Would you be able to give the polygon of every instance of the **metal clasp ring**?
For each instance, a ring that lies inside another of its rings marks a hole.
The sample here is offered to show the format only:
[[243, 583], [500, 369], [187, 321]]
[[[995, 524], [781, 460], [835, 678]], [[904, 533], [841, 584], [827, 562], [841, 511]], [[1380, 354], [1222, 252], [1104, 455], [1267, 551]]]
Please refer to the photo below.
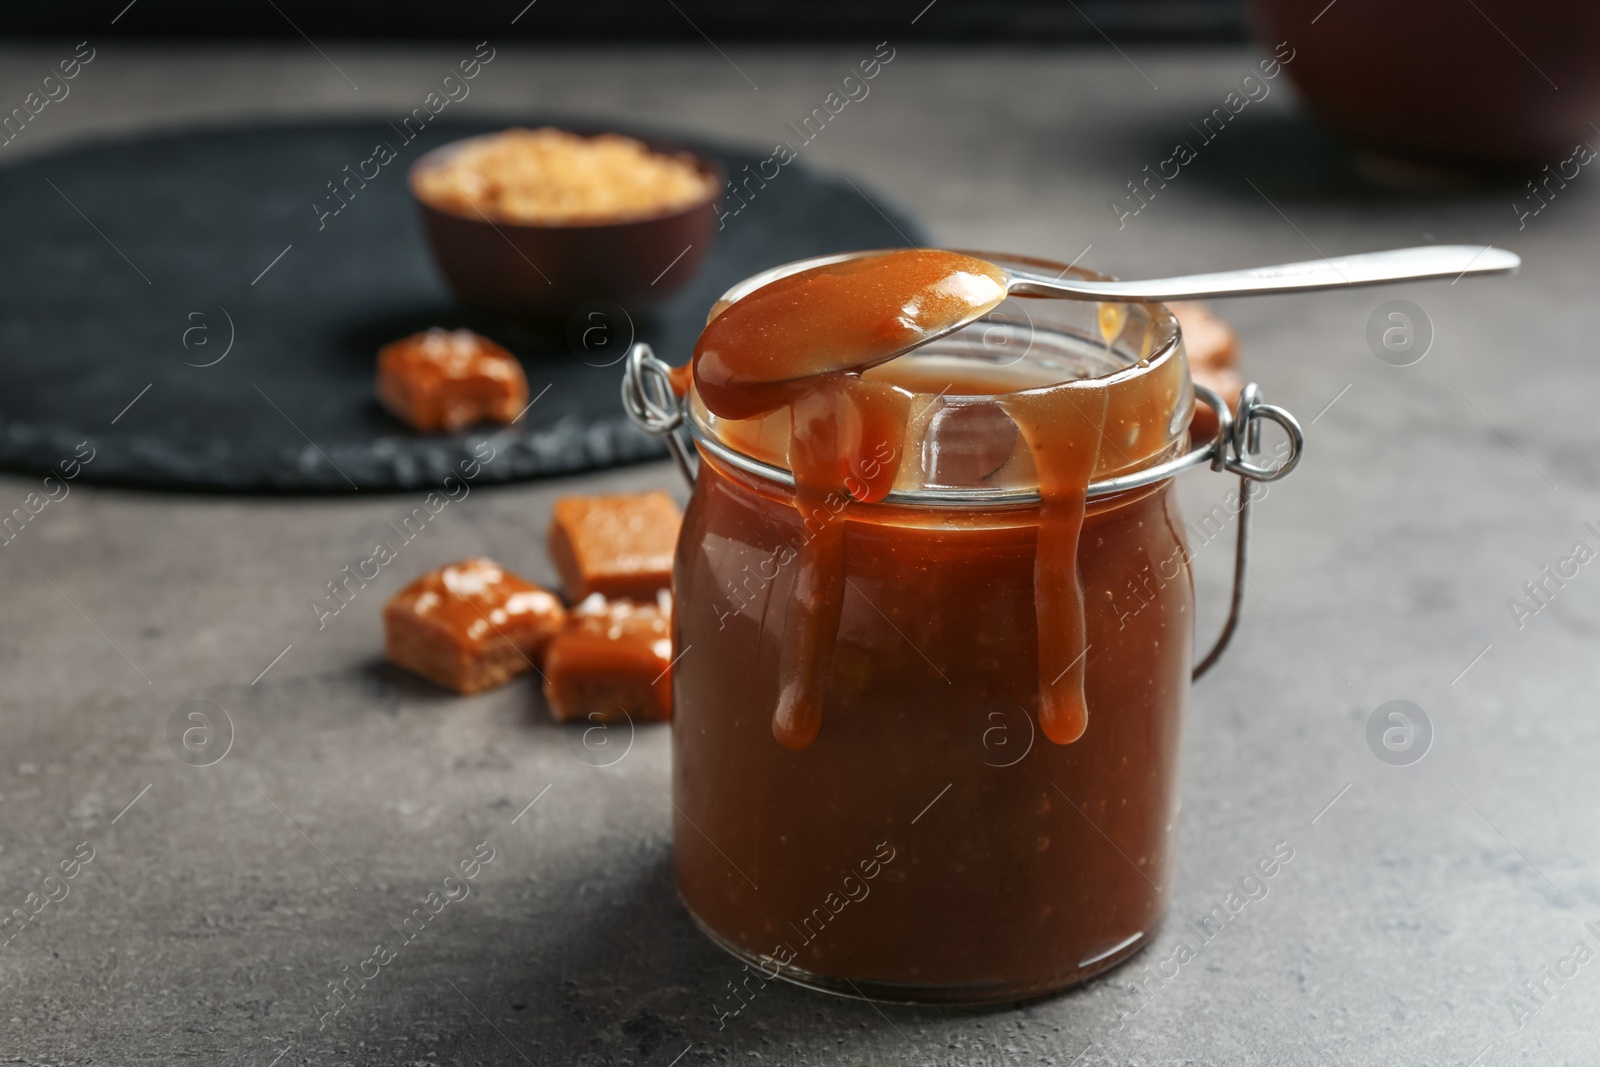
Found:
[[621, 388], [623, 406], [632, 421], [645, 432], [663, 439], [671, 454], [680, 473], [692, 489], [696, 479], [697, 465], [677, 431], [685, 421], [684, 411], [671, 385], [669, 366], [653, 354], [651, 347], [643, 342], [634, 344], [627, 354]]

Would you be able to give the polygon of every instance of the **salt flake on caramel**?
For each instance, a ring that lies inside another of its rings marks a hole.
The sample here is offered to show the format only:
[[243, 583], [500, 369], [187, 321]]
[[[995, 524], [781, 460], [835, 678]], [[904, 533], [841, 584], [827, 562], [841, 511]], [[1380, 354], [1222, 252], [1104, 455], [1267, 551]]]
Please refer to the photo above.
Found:
[[429, 329], [381, 348], [378, 358], [377, 392], [381, 402], [395, 417], [422, 432], [457, 431], [482, 422], [511, 423], [527, 404], [528, 388], [523, 368], [508, 350], [468, 330]]
[[553, 639], [546, 654], [544, 692], [552, 717], [559, 723], [579, 718], [597, 722], [667, 720], [671, 715], [671, 596], [662, 590], [651, 604], [591, 595], [573, 609], [564, 630]]
[[566, 621], [566, 611], [554, 594], [508, 572], [490, 560], [481, 557], [465, 560], [424, 574], [393, 596], [384, 608], [385, 656], [397, 665], [464, 695], [500, 685], [519, 673], [533, 669], [535, 659]]

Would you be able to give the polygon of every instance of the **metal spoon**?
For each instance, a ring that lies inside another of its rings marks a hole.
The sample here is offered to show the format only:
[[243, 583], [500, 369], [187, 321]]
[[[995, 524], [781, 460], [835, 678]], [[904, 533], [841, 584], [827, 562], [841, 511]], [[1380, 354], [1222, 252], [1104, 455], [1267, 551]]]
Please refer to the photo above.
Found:
[[[1442, 245], [1400, 249], [1280, 265], [1142, 281], [1099, 281], [1048, 275], [1009, 265], [992, 264], [1004, 283], [1004, 295], [1052, 297], [1109, 302], [1156, 302], [1341, 288], [1411, 280], [1513, 272], [1521, 265], [1518, 255], [1492, 246]], [[993, 310], [996, 302], [974, 304], [970, 313], [922, 331], [914, 344], [862, 350], [847, 347], [832, 354], [832, 364], [811, 366], [807, 372], [863, 371], [972, 324]], [[747, 295], [785, 276], [853, 259], [894, 254], [905, 250], [877, 250], [827, 255], [787, 264], [750, 277], [726, 292], [710, 312], [713, 319]]]
[[1014, 267], [1005, 267], [1010, 294], [1126, 302], [1187, 300], [1351, 287], [1411, 280], [1514, 272], [1522, 262], [1516, 254], [1492, 246], [1443, 245], [1408, 248], [1248, 269], [1139, 281], [1096, 281], [1054, 277]]

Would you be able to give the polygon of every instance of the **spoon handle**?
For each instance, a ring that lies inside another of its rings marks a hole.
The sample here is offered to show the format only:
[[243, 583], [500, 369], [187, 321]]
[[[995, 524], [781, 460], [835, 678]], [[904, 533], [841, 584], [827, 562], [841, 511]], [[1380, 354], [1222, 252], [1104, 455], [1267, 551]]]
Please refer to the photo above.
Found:
[[1161, 301], [1226, 297], [1335, 288], [1444, 277], [1515, 272], [1521, 259], [1509, 251], [1485, 245], [1439, 245], [1399, 249], [1249, 269], [1138, 281], [1094, 281], [1052, 277], [1010, 267], [1009, 291], [1017, 295], [1056, 296], [1104, 301]]

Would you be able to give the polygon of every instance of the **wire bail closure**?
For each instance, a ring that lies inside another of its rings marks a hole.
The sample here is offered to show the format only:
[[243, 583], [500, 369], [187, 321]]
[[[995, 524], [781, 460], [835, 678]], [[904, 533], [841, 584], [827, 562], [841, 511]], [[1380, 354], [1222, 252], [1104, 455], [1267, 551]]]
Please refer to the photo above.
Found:
[[[1237, 630], [1247, 581], [1253, 499], [1249, 482], [1275, 483], [1293, 471], [1302, 457], [1305, 440], [1299, 421], [1288, 410], [1262, 401], [1258, 384], [1246, 383], [1232, 411], [1215, 391], [1194, 383], [1194, 394], [1217, 414], [1218, 428], [1211, 440], [1194, 444], [1186, 454], [1133, 473], [1090, 483], [1087, 499], [1110, 496], [1169, 479], [1184, 470], [1203, 465], [1239, 476], [1238, 530], [1235, 545], [1234, 576], [1228, 616], [1208, 653], [1193, 667], [1192, 680], [1200, 679], [1220, 658]], [[649, 344], [635, 343], [626, 355], [621, 392], [624, 409], [638, 428], [663, 440], [688, 486], [694, 487], [699, 462], [678, 430], [686, 426], [695, 446], [738, 469], [788, 487], [793, 487], [793, 473], [730, 449], [687, 411], [672, 389], [669, 365], [655, 356]], [[931, 507], [985, 504], [992, 506], [1038, 503], [1038, 492], [1024, 489], [899, 490], [887, 494], [882, 503]], [[1290, 451], [1279, 465], [1267, 466], [1252, 462], [1261, 452], [1261, 420], [1274, 421], [1287, 435]]]

